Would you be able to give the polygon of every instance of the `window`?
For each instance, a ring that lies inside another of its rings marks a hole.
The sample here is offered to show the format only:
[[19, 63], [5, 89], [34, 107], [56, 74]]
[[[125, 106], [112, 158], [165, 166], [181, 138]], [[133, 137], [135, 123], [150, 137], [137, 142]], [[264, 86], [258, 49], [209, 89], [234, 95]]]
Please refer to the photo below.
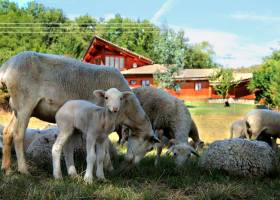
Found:
[[105, 59], [105, 64], [106, 66], [110, 66], [109, 59], [110, 61], [110, 57], [108, 56], [106, 56]]
[[150, 86], [150, 81], [148, 80], [143, 80], [142, 79], [141, 84], [143, 87], [148, 86]]
[[124, 57], [120, 57], [120, 69], [121, 71], [124, 67]]
[[108, 66], [112, 66], [120, 70], [122, 70], [124, 67], [124, 57], [107, 56], [106, 56], [105, 59], [105, 65]]
[[136, 80], [130, 80], [130, 85], [136, 85]]
[[195, 84], [195, 91], [200, 91], [202, 88], [202, 84], [198, 82], [196, 83]]

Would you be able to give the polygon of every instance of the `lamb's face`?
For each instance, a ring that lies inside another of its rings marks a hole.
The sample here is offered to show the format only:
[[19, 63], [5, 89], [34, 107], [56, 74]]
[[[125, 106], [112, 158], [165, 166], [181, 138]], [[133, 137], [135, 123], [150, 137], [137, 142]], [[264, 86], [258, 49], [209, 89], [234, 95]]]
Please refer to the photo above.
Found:
[[123, 99], [125, 99], [132, 93], [130, 92], [124, 91], [126, 92], [121, 92], [117, 89], [115, 88], [111, 88], [106, 91], [106, 92], [102, 90], [95, 90], [94, 92], [95, 96], [100, 97], [105, 99], [105, 107], [107, 107], [110, 111], [115, 113], [118, 112], [121, 106]]
[[181, 166], [188, 160], [192, 153], [193, 155], [199, 156], [195, 150], [190, 145], [183, 143], [174, 145], [172, 147], [171, 146], [167, 153], [173, 153], [173, 157], [177, 166]]

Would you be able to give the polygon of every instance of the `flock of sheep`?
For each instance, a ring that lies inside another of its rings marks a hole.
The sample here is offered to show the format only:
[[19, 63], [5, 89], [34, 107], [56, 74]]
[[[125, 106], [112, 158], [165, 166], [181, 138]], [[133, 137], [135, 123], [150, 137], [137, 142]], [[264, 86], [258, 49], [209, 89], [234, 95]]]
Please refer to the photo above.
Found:
[[[93, 179], [93, 170], [96, 170], [96, 178], [105, 180], [104, 169], [111, 171], [113, 167], [111, 160], [116, 157], [117, 152], [107, 135], [116, 130], [120, 138], [119, 143], [127, 143], [127, 151], [124, 162], [132, 165], [137, 163], [155, 146], [157, 150], [155, 165], [160, 164], [160, 156], [164, 147], [168, 147], [167, 154], [171, 155], [178, 166], [182, 166], [192, 154], [198, 156], [197, 149], [203, 146], [196, 125], [183, 101], [172, 96], [163, 90], [147, 87], [130, 90], [123, 76], [116, 69], [83, 63], [66, 57], [30, 52], [22, 52], [9, 60], [0, 68], [0, 79], [1, 87], [6, 87], [10, 96], [10, 105], [13, 112], [11, 121], [3, 130], [2, 159], [2, 170], [8, 174], [10, 172], [12, 144], [14, 140], [14, 150], [17, 156], [19, 172], [27, 174], [28, 170], [25, 159], [25, 153], [30, 157], [38, 162], [44, 161], [53, 163], [53, 176], [57, 179], [62, 178], [61, 167], [61, 157], [62, 151], [66, 163], [67, 171], [70, 176], [77, 176], [77, 172], [74, 162], [74, 152], [78, 149], [86, 153], [87, 168], [83, 179], [90, 184]], [[214, 142], [199, 158], [199, 165], [207, 169], [221, 169], [235, 175], [248, 176], [260, 176], [268, 174], [274, 169], [276, 162], [275, 153], [278, 125], [280, 114], [272, 111], [262, 110], [254, 110], [246, 115], [243, 119], [233, 123], [231, 130], [231, 137], [239, 137], [232, 139]], [[31, 116], [50, 122], [56, 122], [57, 125], [44, 130], [26, 129]], [[254, 141], [239, 138], [251, 139], [253, 135], [258, 140]]]

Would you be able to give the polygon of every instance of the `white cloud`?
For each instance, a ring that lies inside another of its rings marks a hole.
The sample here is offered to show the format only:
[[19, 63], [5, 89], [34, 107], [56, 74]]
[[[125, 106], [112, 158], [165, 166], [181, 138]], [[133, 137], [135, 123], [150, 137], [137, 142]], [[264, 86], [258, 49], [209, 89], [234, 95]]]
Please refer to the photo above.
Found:
[[217, 62], [225, 66], [234, 67], [248, 66], [257, 64], [261, 64], [263, 58], [271, 53], [273, 49], [279, 48], [279, 41], [273, 40], [261, 43], [254, 43], [250, 42], [238, 35], [233, 33], [226, 32], [213, 30], [203, 29], [199, 29], [184, 27], [173, 26], [174, 29], [179, 30], [184, 30], [186, 36], [190, 41], [192, 43], [198, 43], [204, 41], [208, 41], [212, 45], [214, 50], [216, 54], [215, 58], [216, 62]]
[[151, 20], [153, 23], [157, 23], [162, 16], [171, 9], [172, 6], [174, 2], [174, 0], [166, 0], [159, 9], [153, 16]]
[[278, 22], [280, 21], [280, 17], [278, 16], [261, 15], [256, 14], [251, 12], [238, 12], [229, 16], [232, 18], [238, 20], [242, 20], [255, 21], [259, 21], [274, 22]]

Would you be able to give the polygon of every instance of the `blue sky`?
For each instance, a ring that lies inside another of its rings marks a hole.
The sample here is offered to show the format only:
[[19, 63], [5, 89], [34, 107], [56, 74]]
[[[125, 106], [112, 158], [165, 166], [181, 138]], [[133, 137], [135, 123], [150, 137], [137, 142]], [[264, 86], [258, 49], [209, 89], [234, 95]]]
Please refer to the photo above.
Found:
[[[265, 1], [261, 0], [194, 0], [122, 0], [51, 0], [35, 0], [49, 7], [61, 8], [69, 18], [74, 18], [80, 15], [88, 14], [97, 18], [104, 17], [106, 20], [118, 13], [125, 17], [137, 19], [148, 19], [159, 25], [167, 24], [177, 30], [184, 30], [187, 38], [193, 43], [204, 41], [208, 41], [213, 47], [216, 53], [215, 60], [221, 64], [232, 67], [247, 66], [261, 63], [263, 57], [269, 55], [272, 49], [278, 49], [280, 46], [280, 0], [269, 0]], [[13, 0], [23, 6], [27, 0]]]

